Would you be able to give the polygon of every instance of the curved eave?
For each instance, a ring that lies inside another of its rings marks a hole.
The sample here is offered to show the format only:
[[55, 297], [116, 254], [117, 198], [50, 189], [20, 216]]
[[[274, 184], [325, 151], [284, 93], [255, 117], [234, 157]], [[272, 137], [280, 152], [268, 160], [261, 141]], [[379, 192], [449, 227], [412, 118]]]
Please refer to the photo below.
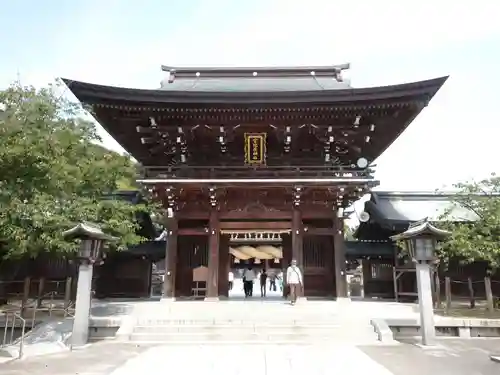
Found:
[[62, 79], [66, 85], [80, 101], [89, 104], [95, 104], [103, 102], [115, 102], [149, 104], [198, 104], [202, 103], [213, 104], [284, 104], [288, 103], [319, 104], [343, 104], [347, 103], [356, 104], [385, 100], [394, 101], [405, 99], [416, 99], [429, 101], [446, 81], [448, 76], [434, 79], [404, 84], [367, 88], [305, 91], [261, 92], [208, 92], [151, 90], [124, 88], [100, 85], [66, 79]]

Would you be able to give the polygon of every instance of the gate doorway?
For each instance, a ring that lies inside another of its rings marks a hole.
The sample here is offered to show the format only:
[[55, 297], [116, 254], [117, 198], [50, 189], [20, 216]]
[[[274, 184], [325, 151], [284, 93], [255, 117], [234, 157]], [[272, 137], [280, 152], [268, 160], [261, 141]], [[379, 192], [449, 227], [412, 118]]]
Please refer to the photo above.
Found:
[[282, 246], [287, 243], [283, 239], [290, 236], [284, 231], [249, 231], [247, 232], [232, 232], [229, 236], [229, 241], [226, 249], [221, 248], [220, 251], [228, 254], [228, 259], [226, 259], [228, 279], [227, 283], [222, 284], [227, 286], [227, 295], [229, 299], [236, 300], [282, 300], [284, 295], [283, 280], [283, 274], [288, 264], [285, 256], [287, 252]]

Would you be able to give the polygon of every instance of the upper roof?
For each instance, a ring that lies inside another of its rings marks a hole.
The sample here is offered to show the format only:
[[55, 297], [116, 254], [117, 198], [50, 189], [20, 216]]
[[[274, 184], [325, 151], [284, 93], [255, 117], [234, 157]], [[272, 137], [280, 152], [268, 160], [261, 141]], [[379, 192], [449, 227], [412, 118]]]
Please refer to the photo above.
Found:
[[89, 104], [101, 103], [107, 101], [134, 104], [199, 104], [203, 103], [222, 104], [277, 104], [306, 103], [352, 105], [356, 103], [362, 104], [379, 100], [395, 102], [413, 100], [429, 101], [444, 83], [447, 77], [397, 85], [365, 88], [354, 88], [342, 81], [341, 71], [349, 68], [348, 64], [328, 66], [253, 68], [180, 68], [163, 66], [162, 69], [169, 71], [169, 77], [162, 81], [161, 88], [152, 90], [136, 89], [99, 85], [67, 79], [62, 79], [80, 101]]
[[162, 70], [170, 73], [161, 83], [161, 90], [176, 91], [221, 92], [269, 92], [296, 91], [314, 91], [348, 89], [352, 87], [341, 78], [341, 71], [349, 68], [349, 64], [314, 67], [278, 67], [214, 68], [190, 67], [180, 68], [176, 67], [162, 66]]
[[[287, 157], [285, 164], [292, 167], [305, 165], [353, 167], [361, 156], [371, 163], [397, 138], [429, 102], [448, 77], [397, 85], [365, 88], [352, 88], [342, 80], [341, 73], [350, 66], [346, 64], [337, 66], [252, 68], [192, 68], [163, 67], [170, 75], [170, 79], [162, 83], [163, 88], [150, 90], [106, 86], [64, 79], [67, 86], [81, 102], [92, 106], [94, 116], [110, 135], [144, 166], [185, 168], [182, 173], [174, 172], [179, 176], [188, 172], [185, 166], [242, 166], [244, 161], [244, 134], [250, 132], [266, 133], [266, 165], [271, 166], [283, 166], [283, 156]], [[224, 125], [222, 143], [219, 129]], [[284, 133], [293, 139], [291, 145]]]

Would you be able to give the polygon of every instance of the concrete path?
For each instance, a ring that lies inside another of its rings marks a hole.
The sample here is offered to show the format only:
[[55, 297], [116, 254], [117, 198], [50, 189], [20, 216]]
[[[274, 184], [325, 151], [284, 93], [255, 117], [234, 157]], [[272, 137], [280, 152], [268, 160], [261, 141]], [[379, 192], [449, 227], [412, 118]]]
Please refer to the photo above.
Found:
[[496, 363], [489, 358], [492, 353], [500, 353], [500, 339], [457, 339], [445, 338], [439, 340], [435, 348], [423, 349], [412, 344], [410, 340], [405, 344], [390, 347], [376, 346], [359, 347], [360, 349], [372, 359], [389, 369], [395, 375], [496, 375], [500, 374], [500, 363]]
[[498, 375], [500, 371], [500, 364], [490, 360], [489, 354], [500, 352], [500, 340], [490, 339], [442, 339], [436, 348], [424, 350], [412, 344], [403, 344], [395, 346], [354, 346], [342, 344], [320, 345], [238, 345], [172, 346], [151, 346], [113, 343], [101, 343], [92, 345], [87, 348], [69, 353], [32, 358], [0, 365], [0, 375], [129, 375], [161, 373], [171, 373], [194, 374], [196, 370], [205, 375], [288, 374], [286, 375], [307, 374], [316, 375], [338, 373], [345, 375], [357, 375], [361, 374], [380, 375]]
[[175, 373], [180, 372], [187, 374], [226, 375], [282, 374], [293, 375], [299, 374], [330, 375], [333, 371], [345, 375], [365, 374], [376, 375], [393, 375], [391, 373], [357, 348], [345, 345], [329, 345], [325, 346], [305, 345], [239, 345], [235, 346], [219, 345], [205, 346], [166, 346], [154, 347], [132, 359], [110, 374], [115, 375], [131, 375], [158, 372], [158, 369], [165, 368], [167, 372]]
[[83, 349], [74, 351], [51, 355], [28, 358], [24, 360], [17, 360], [6, 363], [0, 364], [0, 375], [109, 375], [115, 369], [121, 366], [129, 360], [146, 351], [151, 347], [147, 346], [139, 346], [128, 344], [106, 343], [98, 343]]

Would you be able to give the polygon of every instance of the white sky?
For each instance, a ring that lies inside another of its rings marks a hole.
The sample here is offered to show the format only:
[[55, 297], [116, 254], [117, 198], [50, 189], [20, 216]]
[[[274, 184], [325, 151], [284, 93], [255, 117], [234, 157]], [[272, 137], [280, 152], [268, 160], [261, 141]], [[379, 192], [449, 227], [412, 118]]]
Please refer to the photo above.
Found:
[[[350, 78], [354, 87], [394, 84], [450, 75], [448, 82], [417, 119], [377, 162], [377, 178], [381, 180], [381, 190], [432, 190], [462, 179], [487, 176], [492, 171], [500, 171], [498, 164], [500, 127], [496, 109], [500, 107], [500, 99], [497, 89], [500, 85], [500, 0], [455, 1], [405, 0], [309, 0], [201, 1], [106, 1], [88, 0], [68, 10], [58, 24], [58, 31], [38, 40], [31, 34], [32, 51], [25, 43], [22, 50], [11, 50], [0, 64], [0, 85], [4, 86], [20, 72], [23, 83], [43, 84], [58, 76], [101, 84], [145, 88], [157, 88], [163, 76], [159, 65], [322, 65], [351, 62]], [[121, 149], [110, 137], [103, 134], [105, 146], [117, 150]]]

